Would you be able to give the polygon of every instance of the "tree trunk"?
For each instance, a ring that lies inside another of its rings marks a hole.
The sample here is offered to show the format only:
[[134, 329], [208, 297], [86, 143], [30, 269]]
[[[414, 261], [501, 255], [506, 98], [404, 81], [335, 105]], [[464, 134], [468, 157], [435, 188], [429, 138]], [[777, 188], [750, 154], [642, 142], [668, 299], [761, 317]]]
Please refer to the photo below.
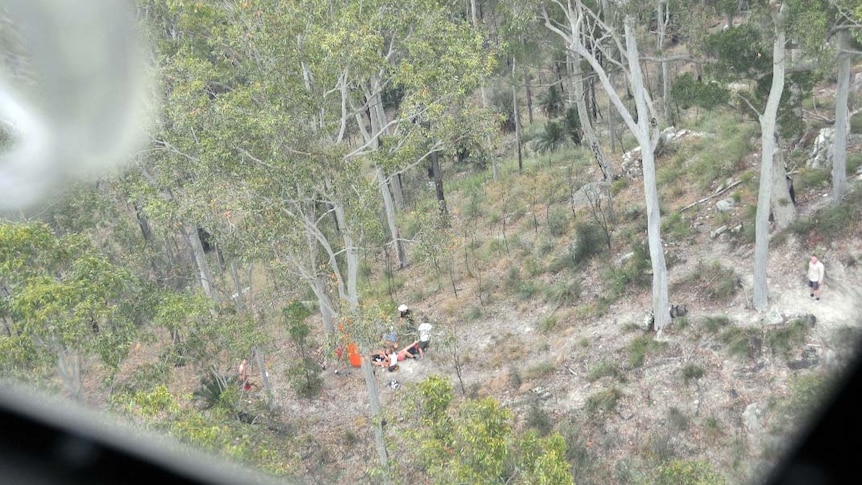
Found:
[[625, 19], [624, 26], [628, 63], [632, 90], [634, 94], [638, 118], [638, 129], [635, 133], [641, 148], [644, 187], [647, 216], [648, 242], [653, 275], [652, 298], [655, 330], [660, 330], [670, 323], [668, 292], [668, 276], [661, 236], [661, 218], [656, 181], [654, 151], [658, 138], [658, 129], [653, 110], [648, 106], [646, 89], [640, 67], [637, 43], [633, 25], [634, 19], [629, 14]]
[[784, 86], [785, 64], [785, 33], [784, 28], [781, 24], [781, 13], [774, 14], [775, 36], [773, 44], [773, 73], [772, 82], [765, 110], [759, 117], [762, 136], [762, 148], [761, 167], [755, 227], [755, 238], [753, 302], [754, 308], [759, 311], [765, 310], [768, 300], [767, 270], [769, 237], [769, 212], [770, 208], [774, 157], [776, 149], [775, 132], [777, 113]]
[[361, 360], [361, 368], [364, 378], [369, 398], [371, 417], [371, 425], [373, 429], [375, 438], [375, 443], [385, 483], [388, 483], [389, 470], [388, 463], [388, 456], [386, 448], [383, 425], [383, 419], [376, 382], [371, 364], [366, 356], [371, 354], [368, 345], [363, 345], [361, 350], [363, 357]]
[[581, 127], [587, 144], [590, 148], [597, 163], [602, 172], [603, 179], [607, 181], [612, 180], [613, 176], [613, 171], [606, 157], [596, 134], [593, 128], [590, 116], [585, 99], [582, 80], [583, 76], [581, 68], [581, 57], [573, 48], [569, 52], [570, 56], [573, 76], [575, 80], [573, 83], [574, 99]]
[[430, 158], [431, 170], [434, 183], [440, 216], [443, 227], [448, 227], [448, 211], [445, 198], [442, 176], [442, 172], [439, 161], [439, 152], [436, 151], [431, 154]]
[[530, 82], [532, 77], [526, 71], [524, 77], [526, 102], [528, 118], [528, 122], [531, 126], [534, 122], [533, 117], [533, 112], [532, 97], [531, 86]]
[[196, 227], [192, 225], [185, 225], [183, 234], [191, 252], [199, 275], [199, 282], [206, 295], [213, 300], [219, 301], [213, 287], [213, 277]]
[[522, 150], [521, 139], [521, 134], [520, 119], [518, 105], [517, 89], [515, 71], [515, 61], [513, 58], [512, 63], [512, 89], [513, 113], [515, 128], [517, 150], [518, 168], [520, 174], [523, 170]]
[[378, 183], [384, 204], [384, 210], [387, 223], [390, 233], [392, 243], [396, 251], [398, 259], [399, 269], [404, 269], [407, 265], [407, 256], [397, 225], [396, 215], [394, 205], [387, 178], [382, 168], [378, 167], [377, 172]]
[[153, 241], [154, 237], [152, 230], [149, 224], [148, 219], [140, 206], [140, 204], [134, 201], [133, 206], [135, 210], [137, 220], [140, 228], [142, 232], [142, 235], [146, 243], [150, 243]]
[[355, 314], [358, 308], [358, 276], [359, 258], [358, 249], [353, 242], [346, 219], [343, 206], [339, 203], [333, 203], [333, 211], [338, 221], [344, 229], [341, 232], [347, 268], [346, 283], [346, 292], [345, 296], [349, 306], [349, 310], [351, 314]]
[[403, 192], [402, 177], [401, 172], [398, 172], [390, 178], [390, 188], [395, 206], [396, 211], [404, 210], [404, 197]]
[[835, 127], [832, 172], [832, 204], [839, 204], [847, 190], [846, 169], [846, 146], [848, 131], [848, 100], [851, 60], [849, 41], [849, 32], [845, 29], [837, 32], [838, 48], [838, 68], [835, 113]]
[[[667, 23], [665, 18], [666, 14], [666, 0], [658, 0], [658, 6], [657, 19], [658, 29], [657, 50], [659, 55], [664, 58], [663, 53], [664, 49]], [[661, 69], [662, 109], [661, 111], [666, 121], [668, 118], [668, 94], [669, 90], [668, 85], [668, 62], [663, 60], [660, 65]]]
[[235, 258], [231, 258], [230, 263], [230, 270], [236, 291], [236, 295], [234, 299], [234, 303], [236, 307], [237, 311], [242, 311], [243, 307], [243, 290], [241, 281]]
[[783, 156], [780, 146], [776, 145], [775, 154], [773, 161], [772, 187], [771, 206], [775, 228], [779, 230], [786, 228], [796, 219], [796, 209], [790, 198], [789, 190], [789, 186], [787, 182], [787, 173], [784, 164]]
[[271, 409], [274, 404], [274, 395], [269, 380], [268, 372], [262, 352], [259, 348], [254, 348], [253, 352], [256, 363], [261, 373], [261, 377], [264, 389], [266, 393], [268, 402]]

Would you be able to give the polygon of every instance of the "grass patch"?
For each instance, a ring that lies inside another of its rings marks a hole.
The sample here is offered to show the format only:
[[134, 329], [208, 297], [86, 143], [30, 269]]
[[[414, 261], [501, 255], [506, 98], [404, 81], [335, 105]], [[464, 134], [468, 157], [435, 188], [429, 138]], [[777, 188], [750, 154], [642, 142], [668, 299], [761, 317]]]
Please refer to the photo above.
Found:
[[582, 291], [582, 287], [579, 279], [563, 279], [546, 288], [545, 293], [545, 297], [546, 301], [557, 306], [573, 306], [579, 299]]
[[675, 407], [669, 407], [668, 412], [667, 419], [670, 430], [677, 433], [686, 431], [689, 427], [690, 421], [688, 417], [679, 409]]
[[810, 328], [808, 324], [802, 319], [797, 319], [792, 321], [784, 327], [769, 331], [765, 337], [765, 343], [775, 355], [785, 357], [792, 351], [804, 344]]
[[682, 214], [678, 212], [675, 212], [663, 217], [661, 231], [663, 235], [667, 235], [669, 238], [677, 240], [687, 238], [691, 233], [691, 226], [688, 220], [683, 219]]
[[579, 265], [586, 262], [595, 256], [606, 252], [607, 248], [607, 242], [605, 234], [603, 230], [598, 224], [592, 223], [578, 223], [575, 227], [575, 241], [573, 246], [571, 255], [575, 264]]
[[712, 334], [716, 334], [721, 330], [729, 326], [730, 322], [729, 318], [725, 316], [707, 316], [702, 321], [702, 327], [708, 332]]
[[615, 387], [595, 393], [587, 398], [585, 405], [585, 410], [589, 413], [594, 413], [598, 411], [602, 411], [609, 412], [614, 410], [619, 400], [623, 396], [622, 391]]
[[687, 384], [693, 380], [697, 380], [701, 378], [705, 375], [705, 371], [703, 367], [693, 364], [688, 364], [683, 368], [682, 373], [684, 383]]
[[708, 264], [700, 261], [691, 273], [672, 286], [672, 292], [682, 291], [686, 289], [695, 289], [698, 295], [712, 302], [725, 302], [733, 298], [739, 290], [738, 278], [732, 269], [724, 266], [716, 261]]
[[545, 334], [549, 333], [555, 329], [558, 323], [558, 319], [555, 315], [551, 315], [544, 318], [540, 323], [540, 330]]
[[831, 171], [824, 168], [810, 168], [802, 167], [794, 179], [794, 188], [798, 191], [816, 188], [828, 187], [831, 182]]
[[665, 342], [656, 341], [651, 335], [644, 335], [635, 338], [626, 346], [626, 351], [629, 365], [633, 368], [637, 368], [642, 366], [647, 354], [663, 352], [669, 345]]
[[606, 361], [601, 361], [593, 366], [587, 376], [587, 380], [590, 382], [594, 382], [604, 377], [610, 377], [619, 381], [620, 382], [625, 382], [625, 373], [614, 363]]
[[533, 366], [529, 368], [525, 371], [524, 376], [526, 379], [531, 380], [538, 379], [553, 373], [556, 369], [552, 363], [544, 362]]
[[566, 234], [569, 228], [569, 210], [558, 208], [554, 208], [549, 212], [547, 220], [547, 227], [549, 232], [552, 237], [556, 238]]
[[788, 230], [807, 241], [811, 247], [823, 242], [837, 239], [851, 235], [857, 228], [855, 221], [862, 208], [862, 190], [857, 190], [850, 191], [840, 205], [830, 205], [817, 212], [806, 217], [795, 221], [789, 226]]
[[745, 329], [737, 327], [728, 327], [720, 334], [719, 339], [726, 347], [727, 352], [733, 357], [742, 359], [753, 357], [755, 352], [760, 349], [755, 344], [754, 339], [760, 332], [755, 329]]

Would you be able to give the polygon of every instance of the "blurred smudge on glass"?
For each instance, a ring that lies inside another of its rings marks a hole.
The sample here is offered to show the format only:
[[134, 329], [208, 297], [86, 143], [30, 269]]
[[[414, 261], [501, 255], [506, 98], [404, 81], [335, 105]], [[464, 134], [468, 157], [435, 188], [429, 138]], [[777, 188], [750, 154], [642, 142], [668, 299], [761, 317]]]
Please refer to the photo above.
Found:
[[0, 10], [0, 210], [23, 208], [37, 203], [68, 180], [103, 175], [132, 158], [132, 153], [145, 134], [153, 102], [151, 78], [130, 3], [119, 1], [60, 0], [6, 0]]

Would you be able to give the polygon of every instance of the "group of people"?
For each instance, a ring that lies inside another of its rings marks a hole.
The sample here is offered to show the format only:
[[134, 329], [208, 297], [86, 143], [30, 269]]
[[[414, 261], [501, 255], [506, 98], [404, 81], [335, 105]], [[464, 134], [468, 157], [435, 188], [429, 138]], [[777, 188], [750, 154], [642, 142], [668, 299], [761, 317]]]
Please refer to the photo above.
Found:
[[400, 319], [404, 320], [407, 333], [413, 335], [418, 335], [418, 339], [403, 348], [399, 349], [397, 335], [394, 326], [390, 327], [388, 332], [383, 334], [383, 348], [372, 352], [370, 361], [373, 365], [386, 368], [390, 371], [398, 370], [398, 362], [408, 359], [423, 359], [430, 344], [430, 332], [433, 327], [430, 323], [424, 322], [417, 327], [415, 323], [414, 315], [406, 305], [402, 304], [398, 308]]

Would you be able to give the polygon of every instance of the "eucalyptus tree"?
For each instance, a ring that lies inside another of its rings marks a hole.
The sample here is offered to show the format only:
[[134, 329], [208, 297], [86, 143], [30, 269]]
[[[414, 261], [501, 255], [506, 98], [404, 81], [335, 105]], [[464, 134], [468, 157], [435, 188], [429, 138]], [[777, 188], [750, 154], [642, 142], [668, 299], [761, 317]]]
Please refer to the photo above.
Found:
[[[819, 2], [807, 2], [800, 0], [789, 0], [781, 3], [760, 2], [755, 5], [749, 22], [710, 36], [705, 42], [706, 52], [714, 57], [716, 62], [709, 67], [721, 79], [755, 80], [757, 88], [751, 93], [737, 93], [738, 98], [758, 116], [761, 132], [761, 161], [757, 208], [755, 219], [755, 247], [753, 303], [755, 309], [764, 310], [768, 302], [767, 270], [770, 214], [774, 217], [776, 226], [785, 227], [796, 217], [795, 208], [790, 201], [783, 158], [777, 136], [784, 127], [787, 134], [793, 125], [788, 92], [784, 89], [788, 70], [793, 74], [811, 70], [812, 66], [800, 64], [788, 66], [787, 53], [788, 35], [792, 36], [800, 47], [804, 47], [809, 58], [817, 58], [825, 32], [825, 18]], [[762, 26], [758, 21], [769, 26], [770, 34], [762, 38]], [[765, 95], [765, 104], [761, 110], [754, 104], [759, 104]], [[767, 46], [766, 41], [771, 42], [771, 52]]]
[[[566, 20], [566, 24], [554, 23], [544, 8], [546, 26], [567, 39], [568, 49], [588, 63], [595, 72], [611, 102], [637, 140], [641, 150], [649, 248], [653, 275], [652, 296], [652, 306], [655, 328], [660, 330], [669, 323], [668, 302], [668, 275], [660, 233], [661, 219], [656, 183], [655, 160], [654, 152], [659, 139], [657, 113], [644, 81], [638, 48], [634, 5], [627, 5], [618, 12], [621, 18], [616, 19], [609, 15], [603, 15], [595, 8], [580, 0], [565, 3], [554, 1], [552, 6], [561, 10]], [[636, 114], [632, 114], [621, 98], [601, 59], [610, 66], [624, 72], [635, 101]]]
[[100, 361], [112, 377], [127, 354], [138, 327], [146, 316], [146, 309], [142, 306], [145, 286], [128, 271], [111, 263], [93, 248], [85, 236], [73, 235], [58, 237], [43, 223], [0, 224], [0, 286], [4, 295], [0, 303], [0, 311], [6, 331], [0, 338], [3, 371], [31, 375], [33, 370], [54, 366], [56, 373], [72, 396], [79, 398], [84, 377], [96, 361]]
[[[612, 180], [614, 172], [595, 131], [587, 107], [583, 84], [582, 59], [587, 61], [592, 68], [598, 65], [605, 71], [592, 47], [599, 45], [597, 34], [584, 24], [582, 16], [586, 10], [598, 20], [601, 10], [598, 5], [591, 10], [582, 2], [569, 1], [565, 4], [554, 1], [542, 6], [542, 11], [546, 28], [562, 38], [565, 44], [567, 63], [571, 70], [571, 96], [570, 103], [574, 103], [585, 139], [602, 173], [604, 180]], [[608, 85], [602, 85], [607, 89], [615, 89], [608, 76]], [[560, 20], [556, 19], [557, 14], [564, 17]], [[588, 57], [592, 56], [592, 62]]]
[[862, 38], [862, 7], [857, 4], [853, 10], [853, 2], [843, 0], [832, 0], [830, 3], [836, 19], [832, 28], [836, 38], [837, 58], [837, 85], [835, 103], [835, 128], [832, 170], [832, 204], [840, 204], [847, 190], [846, 170], [847, 140], [849, 120], [848, 104], [852, 56], [859, 54], [853, 51], [850, 41], [851, 35], [855, 34], [857, 39]]

